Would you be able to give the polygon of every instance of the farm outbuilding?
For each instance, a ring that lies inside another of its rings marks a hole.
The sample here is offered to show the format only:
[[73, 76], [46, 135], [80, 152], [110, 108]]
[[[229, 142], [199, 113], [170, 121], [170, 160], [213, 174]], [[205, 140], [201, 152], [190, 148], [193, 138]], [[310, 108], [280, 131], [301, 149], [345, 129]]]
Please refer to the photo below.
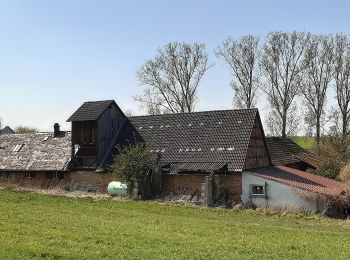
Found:
[[[159, 157], [159, 165], [155, 165], [157, 176], [157, 187], [155, 196], [165, 196], [169, 199], [183, 197], [199, 202], [209, 204], [219, 203], [223, 199], [236, 203], [254, 204], [265, 207], [275, 201], [274, 205], [294, 207], [297, 200], [288, 192], [288, 200], [272, 196], [283, 186], [290, 190], [297, 188], [294, 182], [281, 181], [288, 176], [297, 175], [308, 168], [316, 169], [318, 162], [317, 156], [303, 149], [289, 139], [265, 137], [258, 109], [223, 110], [188, 113], [127, 117], [113, 100], [102, 101], [84, 102], [68, 120], [72, 126], [71, 132], [60, 131], [59, 125], [55, 124], [53, 133], [48, 133], [0, 135], [0, 171], [5, 177], [1, 179], [2, 183], [9, 183], [22, 185], [29, 184], [43, 188], [62, 187], [69, 189], [79, 189], [95, 191], [106, 191], [108, 183], [113, 179], [108, 167], [112, 162], [113, 157], [118, 151], [117, 146], [144, 143], [149, 151]], [[267, 203], [256, 196], [249, 198], [247, 188], [264, 182], [271, 182], [267, 191], [271, 200]], [[328, 191], [326, 186], [314, 184], [319, 188], [306, 191], [315, 194], [320, 194]], [[277, 180], [268, 175], [272, 169], [278, 169], [282, 179]], [[332, 185], [339, 191], [344, 188], [340, 182], [332, 181]], [[309, 183], [314, 183], [312, 174], [304, 173], [303, 179], [311, 178]], [[305, 207], [310, 210], [322, 210], [320, 203], [317, 207], [311, 206]], [[11, 180], [11, 172], [15, 176], [23, 176]], [[30, 172], [38, 173], [28, 178]], [[281, 170], [280, 166], [288, 166]], [[47, 181], [53, 179], [58, 181]]]

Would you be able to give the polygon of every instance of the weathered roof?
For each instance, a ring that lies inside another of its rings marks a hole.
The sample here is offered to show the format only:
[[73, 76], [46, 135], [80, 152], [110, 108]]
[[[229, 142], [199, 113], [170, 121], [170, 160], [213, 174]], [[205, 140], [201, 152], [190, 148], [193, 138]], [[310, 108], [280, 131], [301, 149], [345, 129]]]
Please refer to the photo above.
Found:
[[227, 163], [223, 162], [216, 162], [212, 163], [206, 162], [172, 162], [163, 167], [168, 169], [169, 173], [173, 174], [189, 172], [205, 173], [218, 172], [223, 171], [228, 168], [227, 167]]
[[71, 134], [68, 132], [61, 132], [60, 136], [54, 138], [52, 133], [15, 134], [9, 135], [0, 135], [0, 170], [40, 171], [62, 171], [67, 170], [71, 157]]
[[154, 115], [148, 116], [130, 117], [129, 119], [145, 141], [151, 152], [161, 153], [162, 162], [188, 162], [227, 163], [229, 171], [239, 172], [243, 169], [246, 157], [247, 150], [254, 125], [255, 119], [258, 113], [258, 109], [240, 109], [238, 110], [232, 110], [212, 111], [189, 113]]
[[76, 121], [84, 121], [97, 120], [108, 107], [113, 103], [115, 104], [114, 100], [105, 100], [103, 101], [94, 101], [84, 102], [78, 109], [67, 121], [67, 122]]
[[258, 176], [276, 181], [285, 184], [295, 187], [310, 191], [328, 195], [339, 195], [344, 191], [345, 187], [343, 183], [317, 175], [290, 168], [285, 166], [271, 166], [269, 167], [263, 167], [247, 171], [247, 172]]
[[15, 131], [13, 130], [8, 126], [4, 127], [4, 128], [0, 130], [0, 134], [15, 134]]
[[268, 150], [271, 158], [272, 163], [275, 165], [286, 165], [301, 162], [306, 162], [311, 166], [316, 168], [319, 162], [318, 156], [304, 149], [290, 139], [289, 138], [275, 137], [266, 137], [266, 141]]

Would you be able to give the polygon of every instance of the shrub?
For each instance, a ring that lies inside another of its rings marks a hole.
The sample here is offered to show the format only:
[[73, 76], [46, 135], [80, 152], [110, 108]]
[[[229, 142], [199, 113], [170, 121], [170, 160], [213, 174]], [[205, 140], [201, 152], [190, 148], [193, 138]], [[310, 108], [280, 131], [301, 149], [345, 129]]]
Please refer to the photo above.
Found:
[[347, 164], [343, 167], [342, 168], [339, 175], [339, 179], [344, 182], [349, 183], [350, 181], [350, 163]]
[[341, 164], [335, 160], [327, 160], [329, 159], [321, 161], [321, 162], [315, 172], [318, 175], [329, 178], [334, 179], [336, 179], [338, 176], [341, 169]]
[[127, 184], [128, 193], [131, 194], [135, 186], [135, 181], [138, 181], [144, 179], [150, 171], [156, 162], [156, 158], [146, 148], [143, 144], [137, 144], [135, 145], [128, 146], [121, 148], [118, 147], [119, 152], [114, 158], [113, 163], [110, 167], [112, 171], [114, 179], [118, 180]]

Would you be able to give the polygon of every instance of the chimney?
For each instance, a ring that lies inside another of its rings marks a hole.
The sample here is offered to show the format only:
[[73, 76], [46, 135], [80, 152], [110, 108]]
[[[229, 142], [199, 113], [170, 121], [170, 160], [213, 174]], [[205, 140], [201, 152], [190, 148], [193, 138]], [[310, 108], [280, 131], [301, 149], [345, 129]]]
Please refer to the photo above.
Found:
[[58, 137], [60, 133], [60, 125], [57, 123], [55, 123], [54, 126], [54, 137]]

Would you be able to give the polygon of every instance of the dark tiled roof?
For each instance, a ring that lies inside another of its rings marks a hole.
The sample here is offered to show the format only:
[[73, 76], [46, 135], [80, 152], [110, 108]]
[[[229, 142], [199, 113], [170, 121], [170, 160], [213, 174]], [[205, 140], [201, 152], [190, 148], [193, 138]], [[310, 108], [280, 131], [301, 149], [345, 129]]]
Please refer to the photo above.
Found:
[[105, 100], [103, 101], [94, 101], [84, 102], [81, 106], [67, 121], [67, 122], [76, 121], [84, 121], [97, 120], [108, 107], [113, 103], [115, 103], [114, 100]]
[[257, 109], [241, 109], [239, 110], [233, 110], [213, 111], [190, 113], [154, 115], [150, 116], [130, 117], [129, 119], [145, 141], [151, 151], [156, 152], [161, 154], [163, 162], [187, 162], [228, 163], [228, 171], [236, 171], [240, 172], [244, 166], [247, 150], [255, 120], [258, 112]]
[[165, 166], [169, 169], [169, 173], [175, 174], [178, 173], [190, 172], [207, 173], [224, 171], [227, 167], [227, 163], [222, 162], [224, 163], [217, 162], [213, 163], [203, 162], [173, 162]]
[[[62, 171], [67, 170], [71, 157], [71, 134], [68, 132], [61, 132], [60, 136], [54, 138], [52, 133], [17, 134], [7, 135], [0, 135], [0, 170], [40, 171]], [[18, 151], [14, 151], [16, 147]]]
[[268, 167], [264, 167], [251, 170], [247, 171], [261, 177], [273, 180], [281, 183], [289, 185], [306, 190], [323, 194], [330, 195], [338, 195], [342, 193], [345, 189], [345, 185], [341, 182], [340, 182], [320, 176], [287, 167], [283, 166], [272, 166]]
[[275, 165], [285, 165], [302, 162], [305, 162], [312, 166], [316, 168], [319, 162], [319, 158], [314, 154], [304, 149], [290, 139], [289, 138], [273, 137], [266, 137], [266, 141], [268, 150], [271, 158], [272, 163]]
[[9, 126], [4, 127], [1, 131], [0, 129], [0, 134], [15, 134], [15, 130], [14, 132]]

